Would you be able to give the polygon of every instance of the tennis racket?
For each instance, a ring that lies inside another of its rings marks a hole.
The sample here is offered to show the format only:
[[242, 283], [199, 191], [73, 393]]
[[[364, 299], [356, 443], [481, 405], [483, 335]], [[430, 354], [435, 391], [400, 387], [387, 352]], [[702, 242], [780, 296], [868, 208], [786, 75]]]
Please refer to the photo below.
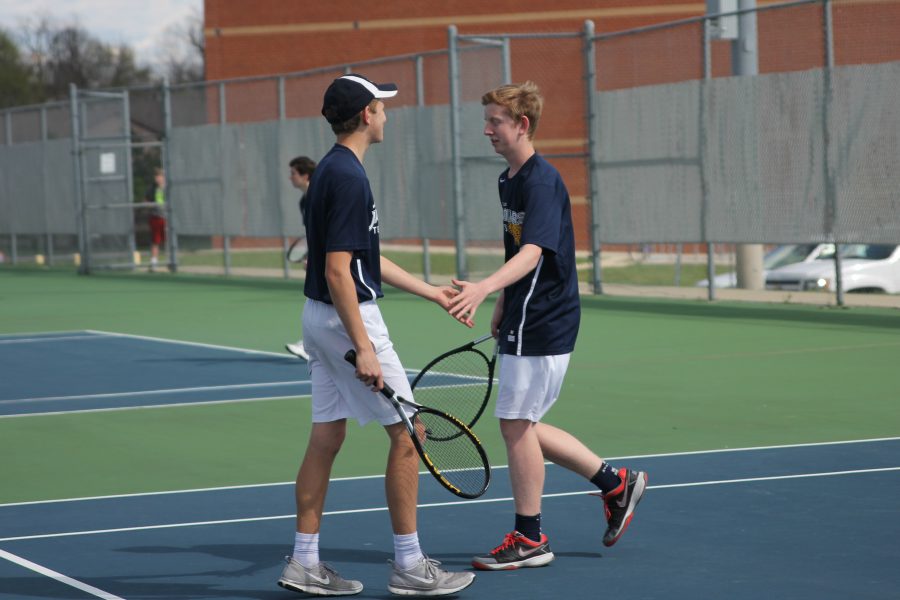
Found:
[[305, 238], [300, 238], [293, 242], [286, 252], [286, 259], [292, 263], [301, 263], [305, 261], [308, 251], [307, 243]]
[[[485, 450], [478, 439], [467, 426], [454, 416], [400, 397], [386, 382], [380, 391], [392, 404], [404, 423], [418, 454], [433, 477], [445, 488], [459, 497], [471, 499], [481, 496], [488, 488], [491, 477], [491, 470]], [[356, 366], [356, 351], [351, 349], [345, 355], [345, 360]], [[403, 404], [416, 410], [411, 417], [403, 410]]]
[[489, 334], [444, 353], [434, 359], [416, 376], [411, 385], [417, 399], [427, 406], [447, 412], [454, 415], [472, 428], [485, 410], [492, 391], [498, 350], [496, 341], [490, 358], [476, 346], [494, 338]]

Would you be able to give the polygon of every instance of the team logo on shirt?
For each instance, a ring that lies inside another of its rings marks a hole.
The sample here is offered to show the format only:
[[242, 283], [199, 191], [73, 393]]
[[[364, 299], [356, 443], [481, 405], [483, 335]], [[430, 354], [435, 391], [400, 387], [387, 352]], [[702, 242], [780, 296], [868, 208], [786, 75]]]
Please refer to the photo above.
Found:
[[373, 207], [371, 214], [371, 221], [368, 229], [370, 233], [374, 233], [375, 235], [379, 235], [379, 222], [377, 208]]
[[517, 212], [504, 207], [503, 210], [503, 221], [504, 231], [513, 236], [516, 245], [520, 247], [521, 243], [522, 223], [524, 222], [525, 212]]

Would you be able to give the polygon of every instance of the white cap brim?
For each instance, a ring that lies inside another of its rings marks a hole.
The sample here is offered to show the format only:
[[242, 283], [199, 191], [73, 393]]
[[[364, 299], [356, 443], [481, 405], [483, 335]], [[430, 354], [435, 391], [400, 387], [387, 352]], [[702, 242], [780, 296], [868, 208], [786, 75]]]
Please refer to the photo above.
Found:
[[396, 84], [383, 84], [377, 85], [363, 78], [352, 75], [344, 75], [339, 79], [346, 79], [359, 84], [366, 88], [375, 98], [389, 98], [395, 96], [398, 92]]

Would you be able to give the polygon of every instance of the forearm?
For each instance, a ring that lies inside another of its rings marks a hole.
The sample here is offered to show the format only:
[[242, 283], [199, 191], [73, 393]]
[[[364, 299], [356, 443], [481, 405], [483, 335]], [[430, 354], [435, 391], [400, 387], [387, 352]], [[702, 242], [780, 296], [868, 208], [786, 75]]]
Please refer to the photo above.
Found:
[[488, 294], [503, 290], [508, 286], [520, 280], [536, 268], [543, 250], [538, 246], [531, 244], [525, 244], [519, 252], [508, 261], [499, 269], [480, 283], [487, 289]]
[[382, 280], [392, 286], [405, 291], [429, 300], [434, 300], [437, 288], [417, 278], [406, 271], [401, 267], [386, 257], [381, 256], [381, 270]]

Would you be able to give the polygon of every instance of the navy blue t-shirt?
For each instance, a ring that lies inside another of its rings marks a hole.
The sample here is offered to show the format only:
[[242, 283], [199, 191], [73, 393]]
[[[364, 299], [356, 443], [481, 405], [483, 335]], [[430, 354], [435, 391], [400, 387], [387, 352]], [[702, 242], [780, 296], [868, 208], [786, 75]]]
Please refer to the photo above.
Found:
[[499, 191], [503, 214], [505, 257], [507, 261], [517, 254], [524, 243], [542, 247], [542, 254], [535, 269], [517, 282], [505, 288], [503, 314], [499, 330], [500, 353], [527, 356], [545, 356], [571, 353], [574, 348], [580, 322], [580, 303], [576, 270], [574, 235], [569, 194], [558, 171], [539, 155], [534, 154], [511, 179], [506, 169], [499, 178]]
[[307, 196], [308, 213], [307, 236], [308, 251], [307, 274], [304, 289], [305, 297], [332, 304], [325, 276], [326, 253], [336, 251], [352, 251], [351, 273], [356, 284], [358, 302], [374, 300], [383, 296], [381, 284], [379, 229], [378, 216], [369, 182], [364, 169], [354, 153], [345, 146], [335, 144], [318, 165], [311, 178]]

